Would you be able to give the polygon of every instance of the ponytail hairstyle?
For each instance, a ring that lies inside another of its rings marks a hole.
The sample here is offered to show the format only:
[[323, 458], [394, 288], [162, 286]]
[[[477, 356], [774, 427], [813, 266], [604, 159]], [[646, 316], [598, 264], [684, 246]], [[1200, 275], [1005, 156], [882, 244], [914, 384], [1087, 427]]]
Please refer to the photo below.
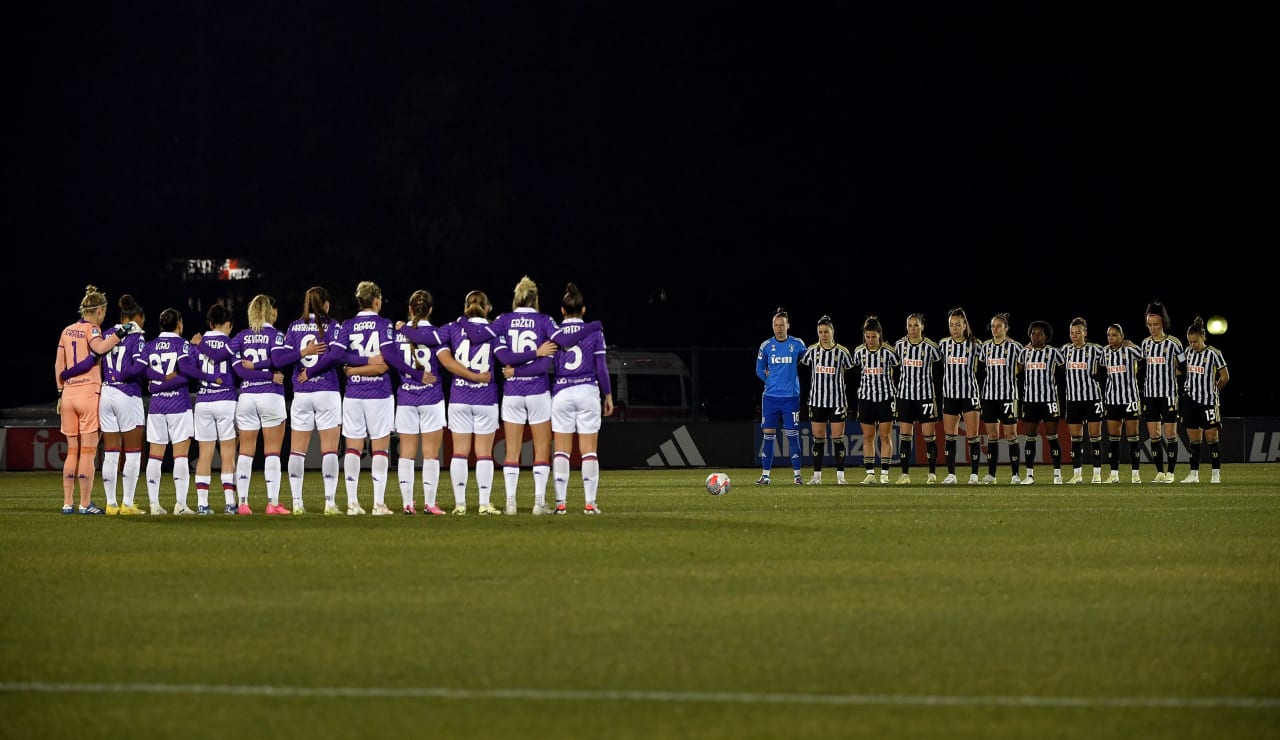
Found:
[[433, 307], [433, 298], [429, 291], [421, 289], [413, 293], [408, 300], [408, 319], [410, 324], [415, 324], [419, 321], [427, 321]]
[[576, 284], [571, 282], [566, 285], [565, 292], [562, 298], [562, 307], [563, 313], [566, 318], [575, 317], [582, 317], [585, 307], [584, 296]]
[[259, 294], [250, 301], [247, 310], [248, 322], [251, 329], [256, 332], [261, 330], [265, 324], [273, 323], [279, 314], [276, 302], [272, 296], [265, 294]]
[[1125, 335], [1123, 328], [1119, 323], [1113, 323], [1108, 326], [1108, 330], [1113, 329], [1117, 331], [1119, 335], [1123, 338]]
[[370, 281], [361, 281], [357, 286], [355, 295], [358, 305], [361, 310], [372, 310], [374, 300], [382, 297], [382, 292], [377, 284]]
[[131, 294], [123, 294], [118, 301], [118, 305], [122, 324], [139, 319], [145, 319], [145, 313], [143, 309]]
[[[426, 290], [420, 289], [411, 294], [408, 300], [408, 324], [415, 327], [419, 321], [427, 322], [433, 306], [433, 296]], [[414, 358], [414, 367], [422, 369], [417, 357], [417, 344], [410, 340], [410, 356]]]
[[1029, 326], [1027, 332], [1028, 340], [1030, 340], [1032, 331], [1038, 328], [1042, 330], [1045, 336], [1046, 346], [1050, 346], [1052, 342], [1053, 332], [1052, 326], [1048, 322], [1041, 320], [1035, 320]]
[[957, 307], [949, 310], [947, 314], [948, 320], [954, 317], [958, 317], [964, 321], [964, 331], [963, 335], [966, 342], [974, 341], [975, 337], [971, 329], [971, 325], [963, 308]]
[[1086, 319], [1082, 317], [1074, 317], [1069, 325], [1071, 327], [1080, 326], [1087, 339], [1087, 329], [1088, 327]]
[[881, 323], [877, 315], [872, 314], [867, 316], [862, 327], [864, 332], [868, 331], [872, 331], [883, 337], [883, 332]]
[[90, 284], [85, 287], [85, 293], [79, 306], [79, 313], [83, 316], [90, 312], [107, 305], [107, 298], [105, 294], [99, 291], [95, 285]]
[[523, 276], [515, 287], [513, 296], [512, 305], [513, 310], [517, 308], [526, 307], [537, 309], [539, 308], [539, 302], [538, 289], [536, 284], [532, 279], [527, 276]]
[[232, 320], [232, 312], [224, 305], [220, 303], [214, 303], [209, 309], [206, 316], [208, 325], [211, 329], [218, 325], [228, 322]]
[[492, 307], [485, 293], [478, 290], [473, 290], [468, 293], [464, 300], [464, 316], [469, 317], [477, 317], [482, 318], [487, 317]]
[[162, 311], [159, 317], [160, 329], [163, 332], [176, 332], [179, 324], [182, 323], [182, 315], [177, 309], [170, 307]]
[[1191, 324], [1187, 330], [1187, 334], [1190, 335], [1195, 334], [1203, 337], [1205, 335], [1206, 331], [1205, 323], [1201, 316], [1196, 315]]
[[[776, 310], [770, 325], [780, 317], [784, 322], [784, 331], [789, 334], [790, 324], [789, 313], [783, 309], [780, 305]], [[776, 329], [775, 331], [775, 337], [776, 335]]]
[[1001, 322], [1007, 332], [1011, 325], [1010, 316], [1009, 312], [1001, 312], [994, 315], [991, 320], [992, 325], [997, 321]]
[[325, 304], [330, 302], [329, 295], [325, 288], [318, 286], [313, 286], [306, 291], [302, 313], [299, 319], [305, 322], [310, 321], [313, 316], [315, 321], [319, 328], [319, 333], [322, 340], [328, 333], [330, 319], [325, 308]]
[[1157, 316], [1162, 322], [1162, 332], [1166, 331], [1170, 328], [1171, 322], [1166, 306], [1162, 302], [1157, 299], [1153, 299], [1146, 307], [1146, 316]]

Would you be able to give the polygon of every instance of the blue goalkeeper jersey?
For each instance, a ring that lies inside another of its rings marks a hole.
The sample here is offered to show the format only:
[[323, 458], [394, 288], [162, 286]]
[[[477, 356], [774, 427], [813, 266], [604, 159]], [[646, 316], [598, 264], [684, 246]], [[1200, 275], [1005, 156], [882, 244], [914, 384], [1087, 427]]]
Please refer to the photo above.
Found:
[[790, 336], [780, 341], [773, 336], [761, 344], [757, 355], [756, 374], [765, 384], [764, 397], [800, 397], [799, 362], [807, 350], [803, 340]]

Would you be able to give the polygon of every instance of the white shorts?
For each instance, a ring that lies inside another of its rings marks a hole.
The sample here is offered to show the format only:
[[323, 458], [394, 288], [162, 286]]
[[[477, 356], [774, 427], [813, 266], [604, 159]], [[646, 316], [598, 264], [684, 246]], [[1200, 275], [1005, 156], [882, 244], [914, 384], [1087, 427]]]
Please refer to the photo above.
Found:
[[336, 391], [314, 391], [295, 394], [290, 409], [291, 429], [307, 432], [335, 428], [340, 426], [342, 418], [342, 401], [340, 393]]
[[271, 428], [282, 424], [287, 420], [285, 400], [284, 396], [276, 393], [248, 393], [238, 397], [235, 415], [235, 425], [241, 431], [258, 431], [263, 428]]
[[348, 397], [343, 400], [342, 424], [344, 437], [355, 439], [381, 439], [390, 436], [393, 429], [395, 417], [395, 407], [394, 398], [365, 399]]
[[602, 404], [599, 386], [592, 384], [582, 384], [566, 388], [552, 397], [552, 429], [554, 433], [598, 433], [601, 426], [602, 412]]
[[534, 424], [545, 423], [551, 419], [551, 393], [547, 392], [530, 396], [504, 396], [502, 402], [502, 421], [519, 424]]
[[146, 423], [146, 435], [148, 443], [155, 444], [167, 444], [187, 441], [192, 438], [194, 429], [193, 412], [189, 410], [171, 414], [149, 414]]
[[199, 442], [209, 442], [235, 439], [236, 435], [235, 420], [236, 400], [226, 400], [195, 403], [194, 416], [195, 439]]
[[499, 409], [497, 404], [482, 405], [460, 404], [449, 403], [447, 411], [448, 427], [455, 433], [488, 434], [496, 433], [499, 423]]
[[423, 434], [441, 430], [447, 426], [446, 417], [445, 402], [441, 401], [434, 404], [422, 406], [406, 405], [398, 406], [395, 413], [395, 431], [399, 434]]
[[102, 385], [99, 406], [99, 415], [100, 431], [114, 433], [130, 431], [147, 424], [143, 398], [128, 395], [113, 386]]

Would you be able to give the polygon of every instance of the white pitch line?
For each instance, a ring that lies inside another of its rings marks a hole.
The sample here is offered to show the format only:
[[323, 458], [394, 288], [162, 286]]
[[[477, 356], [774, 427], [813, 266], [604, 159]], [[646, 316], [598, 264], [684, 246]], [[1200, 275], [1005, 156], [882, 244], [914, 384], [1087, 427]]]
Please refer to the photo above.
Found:
[[2, 682], [0, 692], [28, 693], [155, 694], [191, 694], [241, 696], [351, 698], [520, 699], [542, 701], [625, 701], [629, 702], [863, 706], [977, 707], [982, 706], [1044, 708], [1217, 708], [1280, 709], [1280, 697], [1185, 696], [1131, 696], [1125, 697], [1047, 696], [864, 694], [836, 694], [598, 690], [498, 689], [347, 687], [320, 687], [135, 683], [80, 683]]

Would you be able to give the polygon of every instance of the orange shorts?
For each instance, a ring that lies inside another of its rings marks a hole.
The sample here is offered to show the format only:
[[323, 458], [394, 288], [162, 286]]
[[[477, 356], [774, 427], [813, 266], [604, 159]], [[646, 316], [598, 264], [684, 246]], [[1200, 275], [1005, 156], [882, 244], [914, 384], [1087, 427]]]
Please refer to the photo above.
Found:
[[98, 432], [100, 428], [99, 421], [99, 410], [100, 388], [86, 387], [82, 390], [64, 390], [61, 406], [61, 432], [68, 437]]

